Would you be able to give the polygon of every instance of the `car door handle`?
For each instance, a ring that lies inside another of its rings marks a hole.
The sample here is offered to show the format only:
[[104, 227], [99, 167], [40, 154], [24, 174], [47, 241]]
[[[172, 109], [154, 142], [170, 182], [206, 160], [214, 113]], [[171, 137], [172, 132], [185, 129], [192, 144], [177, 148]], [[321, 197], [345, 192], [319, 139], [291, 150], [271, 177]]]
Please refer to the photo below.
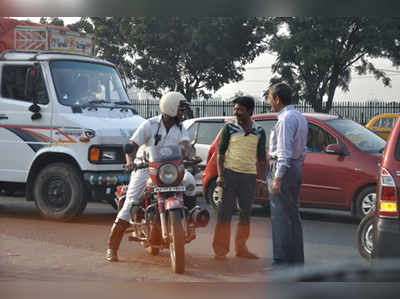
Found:
[[8, 116], [5, 114], [0, 114], [0, 119], [8, 119]]

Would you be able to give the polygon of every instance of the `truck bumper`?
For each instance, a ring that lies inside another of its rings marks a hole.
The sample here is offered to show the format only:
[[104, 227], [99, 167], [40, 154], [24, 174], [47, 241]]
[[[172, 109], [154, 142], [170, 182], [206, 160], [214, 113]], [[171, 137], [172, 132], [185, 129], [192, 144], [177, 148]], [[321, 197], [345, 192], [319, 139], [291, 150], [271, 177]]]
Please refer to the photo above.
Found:
[[375, 247], [373, 257], [376, 258], [381, 258], [400, 257], [400, 219], [395, 219], [381, 218], [377, 217], [376, 221], [375, 236]]
[[130, 177], [130, 173], [116, 172], [85, 172], [83, 176], [84, 177], [84, 181], [90, 185], [91, 186], [115, 186], [129, 183]]
[[129, 184], [130, 177], [130, 173], [120, 172], [85, 172], [83, 175], [84, 180], [87, 187], [91, 192], [91, 197], [93, 201], [104, 201], [109, 203], [114, 206], [114, 200], [116, 188], [119, 185]]

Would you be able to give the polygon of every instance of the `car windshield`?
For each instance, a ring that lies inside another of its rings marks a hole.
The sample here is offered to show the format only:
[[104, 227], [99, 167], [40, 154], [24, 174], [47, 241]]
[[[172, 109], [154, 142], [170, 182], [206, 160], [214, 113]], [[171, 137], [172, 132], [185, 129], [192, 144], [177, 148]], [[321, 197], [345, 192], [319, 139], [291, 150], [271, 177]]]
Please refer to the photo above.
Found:
[[50, 66], [59, 102], [64, 105], [70, 106], [73, 105], [98, 105], [121, 104], [128, 104], [129, 100], [118, 73], [115, 68], [106, 65], [86, 62], [70, 61], [52, 61]]
[[362, 151], [369, 153], [381, 153], [386, 145], [386, 141], [374, 133], [357, 123], [351, 120], [339, 119], [325, 121], [328, 124], [345, 137], [359, 149]]

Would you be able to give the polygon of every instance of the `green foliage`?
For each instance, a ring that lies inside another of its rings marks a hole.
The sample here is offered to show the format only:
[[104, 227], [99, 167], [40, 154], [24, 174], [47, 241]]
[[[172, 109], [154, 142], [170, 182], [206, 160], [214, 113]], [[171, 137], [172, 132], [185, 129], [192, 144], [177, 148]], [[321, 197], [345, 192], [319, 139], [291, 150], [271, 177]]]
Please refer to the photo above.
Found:
[[244, 65], [253, 61], [255, 57], [265, 50], [265, 28], [259, 18], [234, 17], [230, 18], [226, 17], [112, 17], [104, 18], [96, 17], [90, 19], [94, 26], [99, 55], [117, 64], [123, 72], [137, 87], [142, 88], [155, 96], [159, 96], [163, 90], [177, 90], [184, 94], [189, 101], [197, 96], [210, 97], [209, 91], [216, 91], [226, 83], [240, 81], [243, 77]]
[[60, 26], [64, 26], [64, 22], [61, 18], [57, 17], [49, 17], [51, 18], [45, 17], [41, 17], [40, 19], [40, 23], [43, 24], [55, 25]]
[[[269, 50], [277, 54], [277, 59], [272, 68], [279, 76], [273, 78], [274, 81], [285, 80], [294, 88], [299, 101], [305, 101], [311, 104], [316, 112], [328, 112], [331, 108], [337, 86], [347, 92], [351, 78], [351, 71], [353, 70], [360, 74], [373, 73], [377, 79], [381, 79], [384, 85], [390, 85], [390, 79], [383, 71], [376, 69], [370, 61], [370, 58], [384, 57], [392, 60], [394, 64], [399, 64], [399, 36], [400, 18], [394, 17], [283, 17], [266, 20], [269, 24], [275, 28], [269, 44]], [[324, 97], [327, 97], [327, 104], [324, 111], [322, 103]]]
[[87, 33], [91, 34], [94, 33], [94, 28], [92, 24], [89, 21], [87, 17], [81, 17], [81, 18], [78, 22], [71, 24], [67, 25], [67, 27], [73, 31]]

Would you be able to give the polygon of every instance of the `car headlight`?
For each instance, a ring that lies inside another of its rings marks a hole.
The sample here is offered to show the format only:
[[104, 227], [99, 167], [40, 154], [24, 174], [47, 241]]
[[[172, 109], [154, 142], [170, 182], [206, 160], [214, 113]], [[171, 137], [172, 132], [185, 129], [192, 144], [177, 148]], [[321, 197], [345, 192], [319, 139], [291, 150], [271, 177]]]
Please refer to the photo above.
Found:
[[173, 184], [178, 178], [178, 170], [176, 166], [172, 164], [164, 164], [166, 165], [162, 165], [159, 170], [159, 175], [158, 175], [161, 182], [161, 183], [166, 184]]

